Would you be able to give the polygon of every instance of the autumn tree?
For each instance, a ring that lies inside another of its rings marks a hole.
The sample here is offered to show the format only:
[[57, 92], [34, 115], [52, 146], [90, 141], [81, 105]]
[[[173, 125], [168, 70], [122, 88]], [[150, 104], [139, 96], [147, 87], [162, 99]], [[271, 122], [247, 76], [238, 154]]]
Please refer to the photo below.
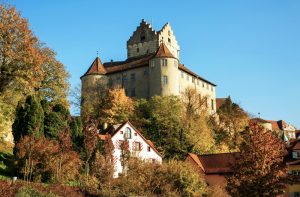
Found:
[[126, 96], [125, 91], [124, 89], [113, 89], [111, 90], [109, 89], [104, 100], [103, 105], [101, 108], [100, 115], [99, 120], [100, 118], [100, 123], [102, 124], [106, 123], [111, 125], [120, 123], [128, 120], [130, 116], [133, 111], [133, 102], [130, 98]]
[[0, 72], [0, 128], [3, 133], [6, 134], [10, 131], [10, 127], [14, 120], [15, 110], [19, 100], [25, 99], [26, 95], [35, 95], [39, 99], [45, 99], [64, 104], [67, 108], [68, 83], [67, 80], [68, 74], [62, 64], [56, 60], [54, 52], [42, 44], [29, 28], [29, 24], [27, 20], [22, 17], [15, 7], [8, 6], [0, 3]]
[[125, 138], [125, 140], [120, 143], [120, 147], [121, 151], [120, 159], [122, 167], [122, 172], [125, 176], [127, 174], [128, 168], [128, 163], [131, 157], [129, 143], [127, 138]]
[[267, 130], [255, 123], [250, 123], [250, 127], [245, 130], [242, 135], [242, 141], [240, 149], [240, 155], [237, 159], [236, 163], [233, 167], [234, 172], [233, 175], [227, 178], [228, 183], [226, 188], [230, 195], [235, 196], [249, 196], [250, 193], [253, 196], [277, 196], [284, 193], [287, 178], [286, 167], [283, 161], [285, 153], [285, 143], [280, 139], [276, 138], [272, 132]]
[[31, 181], [33, 180], [40, 181], [45, 178], [46, 173], [47, 175], [48, 164], [49, 164], [55, 161], [55, 157], [59, 150], [59, 146], [57, 142], [41, 137], [38, 138], [34, 136], [30, 135], [26, 135], [20, 139], [20, 140], [16, 145], [16, 158], [15, 156], [16, 161], [17, 171], [24, 175], [23, 176], [25, 181]]
[[90, 167], [90, 162], [93, 155], [97, 146], [98, 140], [98, 133], [96, 121], [92, 120], [88, 120], [83, 129], [83, 144], [85, 152], [85, 171], [86, 175], [89, 175]]
[[218, 145], [224, 144], [228, 146], [229, 150], [237, 150], [241, 141], [241, 136], [240, 134], [245, 128], [248, 124], [249, 119], [249, 115], [237, 104], [232, 102], [231, 98], [229, 97], [224, 100], [224, 101], [217, 111], [218, 117], [219, 115], [219, 119], [218, 121], [212, 120], [211, 122], [216, 134], [216, 141]]
[[[189, 152], [202, 153], [206, 153], [211, 151], [215, 145], [213, 132], [209, 126], [208, 122], [209, 118], [209, 110], [211, 110], [207, 108], [207, 96], [201, 96], [199, 92], [194, 88], [188, 88], [182, 93], [181, 97], [183, 105], [182, 123], [183, 131], [185, 137], [188, 145], [187, 150]], [[216, 117], [211, 117], [214, 118]]]

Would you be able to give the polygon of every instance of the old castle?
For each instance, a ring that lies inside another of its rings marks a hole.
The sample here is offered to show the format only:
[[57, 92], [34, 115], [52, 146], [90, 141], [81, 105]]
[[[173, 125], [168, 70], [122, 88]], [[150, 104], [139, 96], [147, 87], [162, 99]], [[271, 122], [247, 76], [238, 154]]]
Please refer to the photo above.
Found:
[[180, 95], [187, 87], [197, 89], [200, 94], [207, 97], [207, 106], [211, 109], [211, 113], [216, 111], [216, 85], [193, 72], [180, 62], [179, 54], [180, 48], [169, 23], [165, 24], [161, 30], [156, 31], [143, 19], [136, 30], [127, 42], [127, 59], [124, 61], [102, 63], [99, 57], [96, 58], [86, 72], [81, 78], [82, 84], [82, 97], [85, 98], [95, 86], [100, 84], [106, 88], [121, 87], [125, 89], [127, 96], [148, 99], [155, 95], [159, 95], [163, 96], [170, 95]]

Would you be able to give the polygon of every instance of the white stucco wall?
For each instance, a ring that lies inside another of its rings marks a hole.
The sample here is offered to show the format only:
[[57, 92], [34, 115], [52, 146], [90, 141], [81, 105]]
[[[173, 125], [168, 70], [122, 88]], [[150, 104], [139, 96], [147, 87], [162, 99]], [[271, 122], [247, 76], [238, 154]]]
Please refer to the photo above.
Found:
[[[131, 137], [132, 138], [128, 139], [129, 145], [129, 149], [132, 155], [132, 156], [136, 156], [146, 161], [152, 162], [154, 161], [161, 164], [162, 162], [162, 158], [143, 138], [129, 123], [127, 123], [121, 127], [117, 133], [115, 133], [112, 137], [112, 141], [115, 147], [113, 155], [115, 159], [116, 163], [115, 162], [115, 167], [114, 178], [118, 177], [119, 173], [122, 173], [122, 167], [120, 157], [121, 159], [121, 150], [119, 147], [119, 142], [120, 140], [124, 141], [125, 140], [124, 136], [126, 128], [130, 128], [131, 132]], [[134, 153], [133, 148], [133, 143], [136, 142], [140, 142], [142, 147], [141, 151]], [[148, 147], [150, 147], [150, 152], [148, 151]], [[123, 130], [123, 135], [122, 133]]]

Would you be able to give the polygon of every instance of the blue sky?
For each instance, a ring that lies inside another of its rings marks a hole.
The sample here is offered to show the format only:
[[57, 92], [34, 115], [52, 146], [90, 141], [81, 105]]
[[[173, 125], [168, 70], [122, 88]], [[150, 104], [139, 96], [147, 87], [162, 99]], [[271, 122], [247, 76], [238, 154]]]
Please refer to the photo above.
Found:
[[300, 128], [300, 88], [300, 1], [294, 0], [283, 1], [279, 0], [225, 1], [221, 0], [209, 1], [173, 1], [169, 0], [159, 1], [151, 1], [151, 5], [145, 1], [127, 0], [120, 1], [58, 0], [25, 0], [4, 1], [16, 6], [23, 16], [28, 19], [35, 34], [48, 46], [57, 52], [57, 58], [64, 64], [71, 75], [70, 83], [73, 87], [80, 83], [79, 77], [86, 71], [96, 56], [96, 51], [99, 50], [99, 55], [103, 61], [122, 60], [126, 59], [126, 42], [143, 18], [150, 22], [152, 18], [154, 29], [159, 30], [166, 22], [170, 22], [181, 48], [181, 62], [203, 77], [217, 84], [217, 97], [223, 97], [230, 96], [251, 114], [256, 115], [260, 112], [262, 118], [278, 120], [283, 119]]

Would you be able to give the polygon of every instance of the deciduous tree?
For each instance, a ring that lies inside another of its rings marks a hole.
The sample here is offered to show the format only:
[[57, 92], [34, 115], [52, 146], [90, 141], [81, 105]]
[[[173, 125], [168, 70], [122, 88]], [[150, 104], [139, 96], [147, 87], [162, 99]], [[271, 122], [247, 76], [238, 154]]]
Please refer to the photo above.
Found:
[[285, 153], [285, 145], [283, 141], [275, 137], [273, 133], [254, 123], [250, 123], [250, 127], [244, 131], [242, 136], [243, 141], [240, 148], [240, 155], [237, 159], [237, 163], [233, 166], [234, 174], [228, 178], [227, 190], [231, 196], [249, 196], [250, 193], [253, 196], [277, 196], [284, 193], [285, 185], [287, 180], [286, 167], [283, 161]]

